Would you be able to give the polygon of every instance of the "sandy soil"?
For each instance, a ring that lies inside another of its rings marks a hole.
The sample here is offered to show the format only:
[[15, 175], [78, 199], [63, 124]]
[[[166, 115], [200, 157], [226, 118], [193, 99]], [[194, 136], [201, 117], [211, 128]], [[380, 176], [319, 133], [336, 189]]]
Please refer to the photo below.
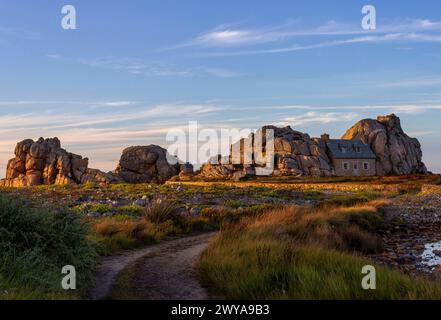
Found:
[[[209, 233], [195, 236], [187, 237], [169, 241], [156, 245], [105, 258], [98, 269], [96, 277], [96, 285], [89, 293], [89, 297], [95, 300], [111, 298], [115, 298], [114, 291], [121, 295], [121, 290], [130, 290], [122, 296], [137, 299], [167, 300], [176, 299], [180, 300], [191, 299], [198, 300], [209, 299], [208, 292], [201, 286], [194, 267], [200, 255], [215, 235], [215, 233]], [[130, 288], [114, 288], [115, 282], [122, 272], [126, 271], [127, 267], [131, 267], [133, 272]]]

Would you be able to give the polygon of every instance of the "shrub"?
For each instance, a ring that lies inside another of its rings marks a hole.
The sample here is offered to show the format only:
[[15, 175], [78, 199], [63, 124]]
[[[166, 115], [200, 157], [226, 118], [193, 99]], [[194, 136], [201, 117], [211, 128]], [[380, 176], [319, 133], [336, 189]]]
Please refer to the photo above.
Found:
[[144, 212], [144, 208], [142, 206], [132, 205], [124, 205], [126, 206], [122, 206], [117, 209], [118, 214], [123, 215], [129, 215], [142, 216]]
[[150, 221], [156, 224], [164, 223], [170, 220], [175, 224], [179, 226], [184, 226], [185, 219], [179, 212], [179, 208], [174, 204], [168, 202], [162, 201], [154, 201], [146, 206], [144, 212], [145, 217]]
[[99, 203], [95, 203], [91, 205], [89, 209], [90, 212], [105, 213], [110, 211], [110, 207], [108, 205]]
[[89, 181], [84, 184], [83, 185], [83, 189], [87, 190], [98, 189], [99, 187], [99, 185], [97, 183]]
[[20, 288], [28, 288], [24, 291], [34, 297], [55, 292], [62, 292], [60, 285], [62, 267], [66, 265], [74, 265], [77, 271], [77, 283], [80, 290], [84, 289], [90, 280], [97, 255], [95, 244], [88, 240], [89, 228], [79, 220], [78, 216], [67, 210], [51, 211], [44, 209], [37, 208], [24, 200], [0, 194], [0, 277], [12, 286]]
[[234, 209], [236, 209], [242, 206], [241, 202], [236, 200], [228, 200], [225, 202], [225, 206], [230, 207]]

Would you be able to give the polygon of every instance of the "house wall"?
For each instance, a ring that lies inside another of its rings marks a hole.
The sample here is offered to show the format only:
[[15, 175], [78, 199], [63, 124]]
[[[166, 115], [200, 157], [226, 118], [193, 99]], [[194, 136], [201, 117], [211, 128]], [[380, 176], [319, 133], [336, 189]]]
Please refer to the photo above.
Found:
[[[333, 163], [335, 170], [335, 174], [338, 176], [376, 176], [376, 163], [375, 159], [333, 159]], [[364, 167], [364, 163], [368, 163], [368, 168], [367, 171]], [[344, 169], [344, 163], [348, 163], [347, 169]]]

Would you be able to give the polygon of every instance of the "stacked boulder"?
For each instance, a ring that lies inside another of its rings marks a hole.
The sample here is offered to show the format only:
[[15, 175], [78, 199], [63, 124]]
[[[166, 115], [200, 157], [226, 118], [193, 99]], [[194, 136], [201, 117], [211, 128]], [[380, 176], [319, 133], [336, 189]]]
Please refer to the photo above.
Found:
[[278, 128], [273, 126], [268, 126], [264, 129], [270, 129], [274, 130], [274, 140], [275, 168], [274, 175], [289, 175], [312, 176], [328, 176], [332, 175], [332, 170], [329, 158], [326, 151], [326, 142], [320, 138], [311, 138], [308, 134], [293, 130], [291, 127]]
[[[177, 158], [169, 155], [166, 149], [156, 145], [142, 146], [135, 146], [124, 149], [118, 165], [114, 172], [105, 173], [99, 170], [88, 168], [88, 159], [62, 149], [58, 138], [46, 139], [41, 138], [36, 141], [28, 139], [18, 143], [15, 149], [15, 157], [7, 163], [6, 179], [0, 180], [0, 186], [15, 187], [58, 184], [83, 184], [88, 182], [108, 184], [116, 182], [139, 183], [163, 183], [177, 175], [181, 180], [191, 180], [195, 175], [192, 164], [180, 162]], [[333, 164], [328, 154], [327, 142], [330, 136], [325, 135], [320, 138], [311, 138], [308, 134], [296, 131], [289, 127], [263, 126], [256, 134], [252, 134], [232, 145], [230, 155], [225, 157], [217, 156], [205, 163], [197, 173], [196, 177], [215, 179], [231, 179], [238, 180], [255, 175], [258, 170], [266, 165], [263, 160], [271, 149], [266, 140], [267, 130], [274, 130], [274, 168], [272, 175], [281, 176], [285, 175], [306, 176], [330, 176], [335, 174]], [[348, 140], [360, 140], [369, 145], [376, 156], [376, 175], [398, 175], [427, 173], [426, 167], [422, 161], [422, 151], [419, 141], [405, 134], [398, 117], [392, 114], [385, 116], [379, 116], [376, 120], [370, 119], [361, 120], [346, 132], [341, 139]]]
[[[311, 138], [308, 134], [293, 130], [290, 126], [281, 128], [274, 126], [264, 126], [255, 134], [251, 134], [248, 138], [242, 139], [232, 146], [230, 155], [227, 162], [215, 161], [211, 160], [202, 166], [198, 176], [204, 178], [218, 178], [239, 180], [246, 177], [255, 175], [256, 168], [260, 166], [257, 162], [256, 155], [259, 154], [264, 155], [267, 150], [266, 141], [266, 134], [267, 130], [273, 130], [274, 134], [274, 170], [272, 175], [279, 176], [287, 175], [306, 176], [329, 176], [333, 174], [329, 158], [326, 151], [326, 142], [320, 138]], [[253, 162], [249, 163], [245, 160], [251, 157], [244, 154], [248, 146], [253, 146], [254, 158]], [[262, 145], [257, 147], [254, 140], [257, 134], [262, 137]], [[240, 152], [239, 156], [234, 156], [234, 152]], [[239, 159], [237, 164], [232, 158]], [[258, 147], [260, 152], [256, 152]]]
[[41, 138], [36, 141], [29, 139], [21, 141], [16, 145], [15, 152], [15, 157], [7, 163], [6, 178], [0, 181], [0, 186], [15, 187], [56, 184], [60, 185], [85, 183], [89, 182], [110, 183], [119, 180], [111, 174], [105, 173], [95, 169], [88, 169], [88, 159], [69, 152], [61, 148], [61, 144], [58, 138], [46, 139]]
[[[156, 145], [151, 145], [147, 146], [134, 146], [124, 149], [118, 165], [114, 173], [125, 182], [130, 183], [162, 183], [179, 174], [181, 169], [181, 165], [178, 160], [178, 159], [169, 155], [166, 149]], [[185, 167], [187, 175], [192, 169], [192, 167]]]
[[[274, 131], [274, 170], [272, 175], [279, 176], [285, 175], [306, 176], [330, 176], [335, 175], [334, 165], [328, 154], [327, 142], [330, 135], [324, 135], [319, 138], [311, 138], [308, 134], [297, 131], [288, 126], [281, 128], [273, 126], [263, 126], [256, 134], [251, 134], [248, 138], [242, 139], [231, 146], [231, 153], [226, 162], [216, 162], [210, 161], [202, 166], [198, 176], [204, 178], [240, 179], [252, 175], [259, 166], [254, 157], [252, 164], [244, 159], [250, 159], [250, 155], [245, 155], [248, 146], [253, 146], [252, 150], [255, 156], [257, 150], [264, 155], [267, 148], [265, 140], [266, 130], [270, 129]], [[379, 116], [376, 120], [370, 119], [361, 120], [346, 132], [342, 138], [344, 140], [360, 140], [364, 143], [369, 145], [376, 156], [376, 175], [380, 176], [389, 175], [423, 174], [428, 172], [422, 160], [422, 152], [420, 142], [415, 138], [411, 138], [403, 130], [399, 119], [395, 114], [384, 116]], [[254, 142], [257, 133], [262, 136], [262, 146], [256, 146]], [[235, 151], [240, 155], [233, 157]]]
[[238, 167], [231, 164], [224, 164], [221, 155], [212, 158], [202, 165], [197, 174], [198, 177], [212, 179], [228, 179], [232, 178], [235, 171]]
[[369, 119], [365, 119], [360, 121], [347, 131], [342, 138], [351, 140], [354, 139], [359, 139], [368, 144], [376, 155], [377, 157], [376, 165], [377, 175], [391, 175], [422, 174], [427, 173], [426, 167], [422, 160], [422, 152], [420, 142], [415, 138], [410, 137], [402, 130], [400, 119], [394, 114], [377, 117], [377, 120]]

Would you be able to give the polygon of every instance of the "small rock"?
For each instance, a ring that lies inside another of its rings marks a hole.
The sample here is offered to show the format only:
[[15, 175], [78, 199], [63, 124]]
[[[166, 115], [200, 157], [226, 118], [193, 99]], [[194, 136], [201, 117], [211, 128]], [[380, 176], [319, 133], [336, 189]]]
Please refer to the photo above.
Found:
[[97, 212], [91, 212], [87, 214], [87, 216], [93, 218], [97, 218], [101, 217], [101, 214]]
[[201, 208], [194, 207], [190, 209], [190, 215], [194, 217], [196, 217], [200, 215], [202, 210], [201, 209]]
[[132, 204], [136, 206], [142, 206], [142, 207], [146, 206], [148, 201], [145, 199], [138, 199], [136, 200], [132, 203]]

